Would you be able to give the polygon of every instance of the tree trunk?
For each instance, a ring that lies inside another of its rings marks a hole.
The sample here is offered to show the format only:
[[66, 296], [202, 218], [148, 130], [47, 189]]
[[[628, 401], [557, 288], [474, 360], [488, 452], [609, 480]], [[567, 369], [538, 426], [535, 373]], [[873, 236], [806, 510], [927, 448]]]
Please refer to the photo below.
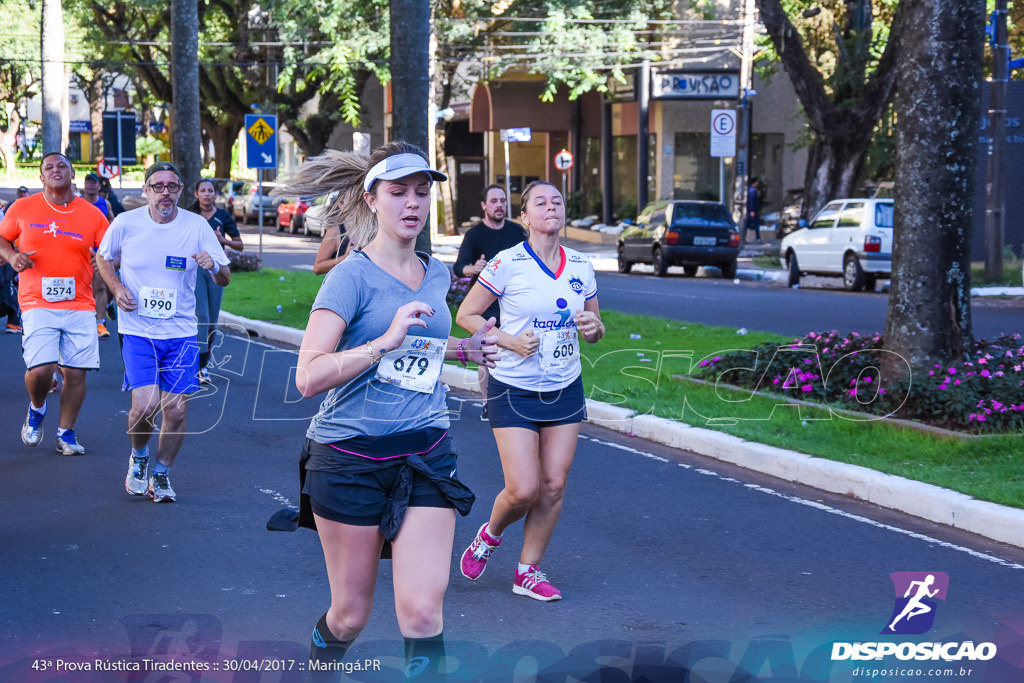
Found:
[[86, 95], [88, 102], [91, 128], [90, 139], [90, 162], [97, 162], [102, 149], [103, 127], [103, 121], [102, 117], [105, 106], [105, 89], [103, 81], [103, 71], [94, 71], [94, 79], [88, 83]]
[[806, 216], [812, 216], [833, 198], [854, 196], [856, 182], [865, 160], [872, 133], [870, 129], [860, 134], [848, 128], [841, 128], [848, 133], [844, 136], [815, 136], [809, 151], [804, 185], [805, 191], [803, 204]]
[[232, 149], [244, 121], [244, 115], [229, 115], [227, 123], [219, 123], [208, 117], [204, 117], [203, 126], [213, 144], [214, 150], [214, 173], [215, 177], [230, 178], [232, 173], [231, 164]]
[[204, 126], [201, 130], [202, 152], [201, 161], [202, 168], [207, 168], [210, 164], [212, 160], [210, 156], [210, 149], [211, 143], [210, 136], [205, 127]]
[[[429, 156], [428, 130], [429, 74], [429, 40], [431, 17], [429, 0], [390, 0], [390, 71], [393, 108], [392, 113], [392, 139], [405, 141], [417, 146]], [[416, 240], [416, 249], [430, 253], [429, 220]]]
[[328, 142], [337, 125], [336, 113], [342, 104], [336, 92], [319, 93], [318, 112], [304, 117], [302, 110], [307, 101], [294, 98], [286, 103], [282, 103], [282, 113], [285, 126], [305, 157], [320, 155], [326, 148]]
[[897, 6], [885, 47], [873, 72], [866, 74], [860, 50], [865, 50], [872, 34], [870, 6], [859, 0], [859, 11], [855, 16], [847, 15], [848, 30], [855, 30], [863, 36], [862, 44], [854, 47], [856, 53], [842, 59], [841, 69], [845, 77], [837, 85], [840, 91], [831, 91], [817, 65], [812, 63], [800, 34], [787, 15], [782, 0], [756, 0], [759, 14], [807, 117], [808, 125], [815, 135], [808, 163], [801, 217], [810, 218], [829, 200], [850, 195], [864, 161], [872, 133], [891, 100], [896, 80], [896, 66], [900, 60], [902, 36], [917, 29], [905, 20], [904, 0]]
[[62, 123], [62, 116], [67, 90], [67, 79], [64, 62], [64, 33], [63, 16], [61, 0], [43, 0], [42, 5], [41, 45], [42, 87], [43, 110], [42, 115], [42, 154], [54, 152], [65, 153], [66, 143]]
[[198, 53], [198, 7], [194, 0], [172, 0], [171, 7], [172, 63], [173, 119], [175, 124], [172, 133], [172, 158], [182, 174], [185, 188], [179, 199], [179, 206], [190, 207], [196, 201], [192, 191], [200, 177], [201, 161], [201, 140]]
[[[443, 211], [443, 234], [448, 235], [456, 235], [454, 200], [453, 194], [454, 178], [450, 173], [448, 182], [438, 184], [442, 201]], [[450, 66], [444, 66], [439, 76], [439, 95], [436, 99], [438, 111], [443, 110], [450, 106], [452, 97], [452, 88], [451, 84], [455, 78], [456, 67]], [[435, 147], [434, 151], [435, 163], [435, 168], [448, 174], [446, 149], [447, 127], [445, 122], [438, 121], [434, 126], [435, 136]]]
[[[984, 3], [969, 0], [905, 0], [911, 31], [904, 32], [904, 56], [898, 68], [897, 129], [893, 273], [884, 340], [885, 348], [900, 354], [912, 369], [959, 361], [969, 355], [972, 338], [970, 313], [969, 252], [973, 219], [985, 14]], [[907, 374], [903, 362], [889, 362], [883, 370], [888, 378]]]
[[[449, 175], [449, 182], [439, 183], [439, 191], [441, 196], [443, 209], [443, 234], [448, 235], [457, 235], [455, 223], [453, 188], [454, 179]], [[436, 128], [435, 139], [435, 164], [437, 169], [448, 174], [447, 157], [445, 153], [446, 137], [446, 128], [443, 124]]]

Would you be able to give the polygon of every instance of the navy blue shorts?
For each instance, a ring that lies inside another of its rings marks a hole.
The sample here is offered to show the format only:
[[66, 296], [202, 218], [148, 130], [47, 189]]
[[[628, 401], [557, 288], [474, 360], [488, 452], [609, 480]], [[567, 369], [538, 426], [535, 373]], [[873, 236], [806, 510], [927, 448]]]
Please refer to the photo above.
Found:
[[585, 398], [581, 376], [564, 389], [549, 391], [525, 390], [506, 384], [490, 376], [488, 384], [487, 412], [492, 428], [513, 427], [522, 427], [536, 432], [545, 427], [582, 422], [587, 419]]

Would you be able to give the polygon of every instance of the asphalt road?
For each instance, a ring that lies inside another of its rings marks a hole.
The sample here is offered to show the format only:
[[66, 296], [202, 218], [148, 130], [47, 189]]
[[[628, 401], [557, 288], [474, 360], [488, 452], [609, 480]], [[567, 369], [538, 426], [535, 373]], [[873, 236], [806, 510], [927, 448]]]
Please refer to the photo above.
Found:
[[[452, 681], [851, 681], [860, 665], [939, 669], [936, 681], [1018, 682], [1023, 674], [1024, 553], [852, 501], [772, 481], [688, 454], [587, 426], [581, 439], [562, 519], [543, 567], [566, 595], [561, 603], [541, 604], [512, 594], [510, 585], [522, 526], [513, 526], [482, 579], [471, 583], [458, 574], [454, 561], [485, 517], [502, 480], [492, 437], [470, 396], [451, 396], [461, 475], [479, 497], [471, 514], [458, 522], [451, 583], [446, 603], [446, 637], [456, 662]], [[297, 502], [296, 460], [307, 422], [318, 402], [299, 398], [290, 384], [294, 352], [230, 336], [217, 352], [216, 386], [193, 397], [186, 442], [171, 475], [179, 502], [159, 506], [123, 491], [128, 451], [116, 337], [101, 342], [103, 368], [89, 377], [89, 392], [76, 431], [88, 454], [70, 459], [52, 452], [54, 412], [44, 422], [44, 441], [36, 450], [24, 447], [17, 436], [26, 405], [17, 335], [0, 336], [3, 428], [0, 443], [0, 681], [95, 681], [122, 680], [300, 681], [311, 627], [328, 602], [328, 588], [318, 541], [312, 532], [267, 532], [263, 525], [276, 508]], [[999, 656], [980, 662], [829, 661], [834, 641], [995, 642]], [[934, 624], [927, 635], [881, 636], [897, 598], [889, 574], [901, 571], [941, 573], [949, 578], [949, 592], [935, 605]], [[350, 661], [377, 660], [383, 671], [354, 673], [344, 681], [397, 681], [401, 644], [394, 616], [389, 564], [384, 562], [371, 621], [351, 652]], [[154, 670], [145, 660], [210, 671], [190, 676]], [[149, 665], [139, 674], [95, 669]], [[67, 673], [76, 664], [94, 671]], [[885, 680], [920, 680], [915, 674]]]
[[[697, 278], [683, 277], [681, 268], [670, 268], [668, 277], [658, 277], [641, 273], [642, 266], [634, 266], [635, 273], [625, 275], [616, 273], [612, 246], [573, 242], [574, 248], [601, 255], [595, 260], [598, 271], [598, 295], [602, 309], [656, 316], [690, 322], [770, 332], [797, 337], [812, 331], [838, 330], [843, 334], [854, 332], [869, 334], [884, 331], [888, 297], [886, 293], [846, 292], [838, 278], [806, 277], [798, 290], [791, 290], [782, 281], [741, 279], [738, 283], [709, 274], [703, 268]], [[975, 337], [992, 339], [1002, 334], [1024, 334], [1024, 299], [976, 297], [971, 301]], [[269, 267], [310, 270], [320, 238], [278, 232], [275, 226], [264, 226], [262, 237], [264, 264]], [[459, 239], [445, 238], [442, 245], [435, 245], [435, 255], [450, 263], [454, 261]], [[247, 251], [257, 251], [262, 238], [256, 225], [241, 225]]]
[[[602, 308], [719, 326], [727, 326], [797, 336], [836, 329], [843, 335], [853, 332], [868, 334], [884, 331], [888, 298], [887, 293], [856, 293], [843, 290], [839, 279], [814, 278], [816, 284], [792, 290], [777, 282], [734, 281], [710, 277], [687, 278], [673, 275], [661, 278], [647, 275], [601, 272], [598, 276], [598, 295]], [[973, 330], [976, 337], [993, 339], [1001, 334], [1024, 333], [1024, 301], [974, 297], [972, 301]]]

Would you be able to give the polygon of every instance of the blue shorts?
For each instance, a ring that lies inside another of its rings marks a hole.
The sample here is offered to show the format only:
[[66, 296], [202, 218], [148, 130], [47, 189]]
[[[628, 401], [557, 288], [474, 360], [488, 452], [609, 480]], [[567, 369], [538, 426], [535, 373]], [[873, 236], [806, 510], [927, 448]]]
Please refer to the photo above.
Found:
[[168, 339], [152, 339], [125, 333], [123, 337], [122, 354], [125, 368], [123, 390], [129, 391], [145, 386], [158, 385], [163, 392], [185, 394], [198, 391], [198, 343], [196, 337]]
[[542, 391], [521, 389], [502, 382], [490, 375], [488, 384], [487, 397], [488, 418], [492, 428], [519, 427], [538, 432], [541, 428], [581, 422], [587, 419], [585, 395], [581, 376], [563, 389], [551, 391]]

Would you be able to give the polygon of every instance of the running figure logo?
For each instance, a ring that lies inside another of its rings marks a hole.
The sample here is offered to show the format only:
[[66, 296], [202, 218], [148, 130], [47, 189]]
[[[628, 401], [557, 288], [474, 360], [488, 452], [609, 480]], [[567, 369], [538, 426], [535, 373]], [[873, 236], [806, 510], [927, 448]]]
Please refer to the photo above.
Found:
[[894, 572], [890, 576], [894, 586], [895, 596], [894, 608], [888, 626], [880, 633], [885, 634], [894, 634], [915, 635], [924, 634], [932, 628], [936, 614], [938, 600], [945, 600], [949, 582], [948, 576], [942, 572]]
[[43, 234], [46, 235], [50, 235], [55, 237], [58, 235], [59, 227], [56, 222], [51, 222]]

